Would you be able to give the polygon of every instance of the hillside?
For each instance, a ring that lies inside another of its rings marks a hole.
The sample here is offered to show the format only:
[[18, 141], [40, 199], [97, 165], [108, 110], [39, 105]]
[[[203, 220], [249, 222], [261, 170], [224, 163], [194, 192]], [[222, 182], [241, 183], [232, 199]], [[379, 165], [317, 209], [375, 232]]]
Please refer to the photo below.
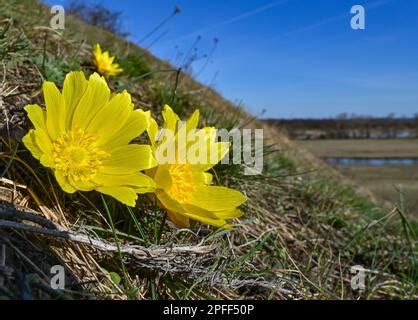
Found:
[[[226, 100], [214, 90], [201, 84], [145, 50], [106, 31], [86, 24], [74, 17], [66, 16], [66, 30], [58, 32], [49, 28], [50, 8], [33, 1], [4, 0], [0, 6], [0, 71], [2, 106], [0, 241], [7, 249], [5, 266], [0, 266], [0, 275], [6, 279], [0, 286], [0, 297], [8, 299], [34, 298], [61, 299], [294, 299], [394, 299], [417, 298], [416, 225], [406, 219], [401, 200], [397, 208], [383, 209], [373, 204], [373, 196], [366, 190], [341, 177], [336, 171], [309, 153], [296, 147], [280, 130], [257, 120], [243, 109]], [[92, 47], [96, 42], [114, 54], [125, 70], [121, 75], [106, 80], [112, 91], [128, 90], [136, 108], [151, 111], [161, 125], [161, 109], [166, 102], [184, 119], [198, 107], [201, 113], [200, 128], [206, 125], [221, 128], [264, 128], [264, 174], [251, 176], [243, 175], [243, 165], [216, 165], [213, 170], [216, 183], [240, 190], [249, 198], [243, 207], [244, 215], [237, 221], [240, 225], [228, 230], [218, 229], [199, 223], [192, 224], [191, 229], [179, 229], [166, 219], [166, 213], [142, 195], [133, 209], [92, 191], [68, 194], [61, 190], [54, 178], [23, 146], [21, 139], [31, 126], [23, 109], [24, 105], [37, 103], [43, 106], [42, 83], [46, 78], [61, 87], [66, 73], [72, 70], [82, 70], [87, 74], [92, 73]], [[65, 290], [51, 290], [50, 285], [50, 267], [59, 264], [65, 267], [67, 278]], [[365, 270], [365, 289], [359, 291], [351, 286], [352, 266], [362, 265]]]

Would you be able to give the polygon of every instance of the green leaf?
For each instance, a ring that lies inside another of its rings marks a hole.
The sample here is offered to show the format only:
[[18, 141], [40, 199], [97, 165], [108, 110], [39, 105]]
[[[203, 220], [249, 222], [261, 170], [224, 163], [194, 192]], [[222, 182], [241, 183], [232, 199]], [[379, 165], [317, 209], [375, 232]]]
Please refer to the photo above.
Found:
[[133, 287], [129, 289], [128, 294], [127, 294], [129, 299], [135, 299], [138, 292], [139, 292], [139, 288], [137, 287]]
[[109, 272], [109, 274], [113, 282], [118, 285], [118, 283], [119, 285], [121, 281], [121, 277], [115, 272]]

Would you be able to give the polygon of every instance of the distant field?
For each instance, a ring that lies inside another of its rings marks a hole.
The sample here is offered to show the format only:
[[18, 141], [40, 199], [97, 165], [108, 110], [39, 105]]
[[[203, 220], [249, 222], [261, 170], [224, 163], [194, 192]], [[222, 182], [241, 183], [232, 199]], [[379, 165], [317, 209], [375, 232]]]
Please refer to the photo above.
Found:
[[297, 143], [320, 157], [418, 157], [418, 139], [340, 139], [338, 140], [298, 140]]
[[[380, 166], [364, 165], [335, 165], [334, 167], [346, 176], [372, 191], [380, 200], [391, 203], [394, 207], [399, 200], [399, 194], [394, 186], [400, 186], [404, 193], [405, 202], [404, 204], [408, 214], [418, 217], [418, 165], [384, 165]], [[418, 157], [418, 139], [394, 139], [376, 140], [369, 139], [365, 140], [313, 140], [295, 141], [300, 145], [319, 157], [324, 158], [324, 157], [377, 158], [381, 157], [388, 158]]]
[[376, 167], [370, 166], [349, 166], [340, 165], [335, 166], [342, 174], [349, 177], [353, 180], [372, 191], [377, 196], [384, 201], [388, 201], [394, 205], [399, 202], [399, 194], [396, 188], [401, 187], [404, 194], [404, 203], [407, 213], [416, 217], [418, 217], [418, 166], [380, 166]]

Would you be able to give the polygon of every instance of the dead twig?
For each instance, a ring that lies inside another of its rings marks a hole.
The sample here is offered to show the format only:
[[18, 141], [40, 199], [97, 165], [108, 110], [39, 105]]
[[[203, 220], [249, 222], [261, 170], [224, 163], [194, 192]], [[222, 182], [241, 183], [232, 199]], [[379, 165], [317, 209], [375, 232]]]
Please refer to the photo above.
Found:
[[[87, 245], [104, 252], [116, 253], [118, 249], [115, 243], [96, 238], [70, 230], [65, 229], [51, 221], [40, 216], [19, 211], [12, 208], [8, 208], [0, 207], [0, 228], [10, 228], [44, 235], [62, 239]], [[142, 246], [126, 244], [120, 246], [121, 252], [138, 261], [144, 262], [149, 261], [168, 261], [182, 255], [189, 255], [194, 256], [207, 254], [213, 251], [216, 247], [212, 245], [186, 245], [154, 246], [147, 248]], [[18, 221], [28, 221], [37, 224], [38, 226]]]

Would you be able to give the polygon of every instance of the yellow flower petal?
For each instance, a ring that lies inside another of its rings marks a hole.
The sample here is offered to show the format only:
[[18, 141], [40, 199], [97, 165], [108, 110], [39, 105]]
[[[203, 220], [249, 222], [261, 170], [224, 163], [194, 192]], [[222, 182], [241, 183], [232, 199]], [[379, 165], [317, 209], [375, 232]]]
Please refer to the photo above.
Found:
[[71, 176], [69, 176], [68, 179], [69, 182], [75, 189], [83, 191], [91, 191], [95, 189], [96, 189], [97, 185], [92, 181], [85, 180], [87, 181], [80, 180], [76, 180]]
[[156, 171], [153, 177], [154, 180], [160, 189], [168, 190], [171, 188], [172, 182], [171, 176], [169, 172], [169, 165], [161, 165], [156, 168]]
[[229, 142], [216, 142], [218, 143], [214, 143], [214, 150], [217, 150], [215, 161], [211, 163], [212, 165], [216, 164], [222, 160], [228, 153], [229, 152], [230, 144]]
[[[199, 110], [196, 109], [186, 122], [184, 124], [180, 123], [180, 128], [178, 131], [176, 127], [174, 132], [177, 132], [177, 135], [184, 134], [185, 134], [187, 138], [187, 134], [192, 130], [196, 130], [198, 123], [200, 114]], [[178, 117], [177, 114], [174, 113], [175, 117]], [[182, 131], [180, 134], [179, 131], [182, 130]], [[172, 116], [170, 117], [174, 118], [174, 116]], [[168, 110], [171, 110], [172, 112], [171, 108]]]
[[[227, 155], [229, 151], [230, 145], [229, 141], [225, 142], [216, 142], [217, 138], [217, 133], [215, 127], [205, 127], [202, 129], [198, 130], [196, 134], [198, 140], [190, 142], [187, 146], [188, 150], [192, 149], [197, 149], [196, 156], [199, 160], [202, 159], [200, 162], [198, 167], [200, 170], [207, 171], [218, 163]], [[207, 153], [200, 158], [200, 148]]]
[[110, 186], [128, 186], [144, 191], [140, 193], [153, 192], [155, 189], [155, 182], [149, 177], [141, 173], [137, 172], [132, 174], [124, 175], [112, 175], [106, 174], [99, 172], [92, 180], [99, 185]]
[[103, 167], [100, 171], [107, 174], [130, 174], [151, 168], [157, 165], [157, 163], [153, 157], [151, 147], [148, 145], [142, 145], [130, 144], [132, 145], [127, 145], [117, 148], [112, 151], [111, 156], [103, 161]]
[[221, 219], [217, 219], [211, 218], [204, 216], [194, 214], [187, 212], [183, 214], [192, 219], [211, 225], [218, 227], [222, 227], [223, 228], [228, 229], [231, 227], [225, 220]]
[[88, 82], [85, 77], [82, 71], [76, 72], [71, 72], [66, 75], [63, 86], [63, 95], [65, 103], [67, 115], [66, 118], [66, 129], [70, 129], [74, 111], [79, 103], [87, 88]]
[[198, 109], [197, 108], [186, 122], [187, 132], [188, 132], [197, 128], [198, 123], [200, 115], [200, 113]]
[[155, 183], [150, 177], [138, 172], [154, 167], [157, 163], [152, 155], [151, 147], [147, 145], [128, 145], [128, 143], [148, 128], [150, 115], [140, 110], [134, 111], [128, 92], [114, 95], [109, 102], [110, 91], [104, 79], [97, 74], [93, 74], [87, 82], [82, 72], [71, 72], [66, 76], [62, 95], [53, 83], [45, 82], [43, 86], [46, 106], [46, 111], [37, 105], [29, 105], [25, 107], [29, 118], [35, 127], [23, 138], [23, 142], [35, 158], [39, 159], [41, 164], [52, 169], [59, 184], [64, 191], [71, 193], [77, 190], [89, 191], [94, 189], [112, 196], [129, 205], [134, 205], [138, 193], [151, 192], [155, 190]]
[[40, 159], [41, 155], [42, 157], [42, 152], [40, 148], [38, 146], [36, 142], [35, 135], [35, 130], [31, 129], [22, 139], [22, 141], [26, 147], [36, 159]]
[[35, 104], [33, 105], [28, 105], [24, 107], [24, 109], [27, 113], [29, 118], [33, 124], [36, 130], [37, 128], [46, 130], [46, 112], [39, 105]]
[[107, 141], [105, 146], [107, 150], [112, 150], [122, 145], [128, 144], [130, 142], [136, 137], [144, 132], [148, 128], [148, 124], [147, 113], [140, 109], [137, 109], [130, 113], [130, 115], [128, 119], [122, 128], [115, 134], [110, 139], [110, 141]]
[[[185, 124], [180, 127], [176, 135], [176, 150], [178, 150], [177, 157], [178, 161], [182, 163], [186, 163], [186, 158], [188, 155], [188, 149], [189, 147], [187, 143], [189, 138], [189, 134], [191, 131], [195, 131], [198, 123], [199, 117], [199, 110], [195, 110], [191, 117], [187, 120]], [[199, 141], [194, 142], [199, 144]]]
[[99, 73], [105, 76], [111, 76], [116, 75], [123, 71], [124, 70], [119, 67], [119, 64], [115, 63], [114, 62], [115, 57], [110, 55], [108, 51], [102, 52], [102, 50], [99, 44], [96, 44], [93, 48], [93, 62], [96, 68]]
[[36, 143], [42, 152], [49, 155], [52, 153], [52, 145], [51, 140], [49, 136], [45, 130], [41, 129], [38, 129], [34, 130], [34, 135]]
[[174, 136], [177, 131], [177, 124], [180, 120], [177, 114], [175, 113], [174, 112], [170, 106], [166, 105], [164, 105], [164, 110], [163, 108], [162, 115], [164, 120], [164, 124], [163, 128], [167, 130], [170, 130], [173, 134]]
[[138, 198], [137, 194], [132, 188], [128, 187], [98, 187], [96, 190], [100, 192], [111, 196], [117, 200], [129, 206], [134, 207], [136, 203], [137, 198]]
[[178, 227], [183, 228], [188, 228], [190, 227], [190, 223], [189, 218], [181, 214], [175, 212], [167, 211], [168, 218]]
[[186, 212], [190, 213], [191, 214], [209, 218], [212, 219], [218, 219], [219, 217], [213, 212], [197, 207], [193, 205], [187, 204], [182, 204], [182, 206]]
[[133, 110], [133, 105], [131, 101], [131, 97], [125, 90], [124, 92], [114, 95], [108, 103], [101, 108], [93, 118], [87, 128], [87, 132], [94, 133], [100, 132], [98, 136], [97, 143], [100, 145], [110, 140], [120, 129], [124, 127]]
[[44, 166], [46, 167], [53, 168], [55, 167], [55, 163], [53, 158], [48, 154], [43, 154], [40, 159], [40, 163]]
[[208, 185], [212, 184], [213, 179], [213, 175], [209, 173], [204, 172], [206, 173], [202, 174], [204, 175], [204, 182], [207, 186]]
[[200, 170], [205, 171], [206, 171], [212, 168], [218, 163], [228, 154], [230, 145], [229, 142], [218, 142], [214, 143], [211, 143], [209, 147], [208, 146], [208, 151], [206, 163], [200, 163], [195, 166]]
[[219, 186], [201, 186], [196, 189], [193, 195], [192, 199], [189, 204], [191, 204], [209, 211], [222, 211], [234, 209], [246, 201], [246, 197], [240, 192], [236, 190], [225, 187]]
[[157, 190], [156, 192], [156, 196], [163, 206], [164, 207], [168, 209], [169, 211], [179, 213], [184, 213], [185, 211], [185, 209], [176, 201], [169, 196], [166, 192], [161, 190]]
[[94, 54], [98, 56], [102, 54], [102, 52], [100, 44], [98, 44], [98, 43], [94, 45], [94, 49], [92, 50], [94, 50]]
[[[226, 228], [231, 227], [226, 220], [240, 217], [243, 212], [236, 208], [246, 201], [246, 197], [239, 191], [219, 186], [208, 186], [212, 183], [213, 175], [204, 171], [211, 168], [223, 158], [229, 151], [230, 142], [216, 142], [216, 129], [211, 127], [196, 130], [199, 118], [199, 110], [195, 111], [185, 123], [181, 123], [178, 117], [169, 106], [165, 104], [163, 113], [164, 123], [164, 128], [168, 129], [175, 133], [175, 137], [168, 141], [164, 139], [156, 144], [155, 153], [159, 164], [157, 168], [145, 171], [148, 175], [152, 176], [157, 186], [156, 195], [161, 206], [167, 209], [169, 218], [178, 225], [188, 226], [189, 218], [215, 226]], [[164, 145], [174, 145], [177, 152], [174, 163], [165, 163], [166, 157], [159, 157]], [[151, 141], [155, 141], [157, 135], [158, 127], [155, 122], [148, 131]], [[191, 138], [190, 133], [195, 133], [195, 138], [192, 142], [185, 140]], [[178, 152], [179, 145], [182, 149]], [[183, 141], [188, 143], [182, 145]], [[201, 152], [205, 153], [200, 157]]]
[[218, 212], [214, 212], [214, 213], [218, 218], [227, 220], [229, 219], [233, 219], [241, 217], [243, 214], [243, 212], [242, 211], [238, 209], [234, 209], [234, 210]]
[[94, 116], [106, 105], [109, 100], [110, 96], [110, 91], [107, 85], [105, 80], [96, 73], [95, 73], [90, 76], [88, 83], [88, 86], [85, 92], [81, 98], [77, 106], [74, 111], [73, 118], [71, 124], [71, 129], [80, 129], [84, 130], [88, 125]]
[[150, 112], [146, 112], [148, 124], [147, 132], [148, 134], [152, 145], [154, 146], [158, 137], [159, 128], [155, 120], [151, 117]]
[[47, 115], [46, 122], [46, 126], [49, 135], [52, 139], [56, 139], [65, 129], [66, 118], [65, 111], [65, 104], [64, 99], [60, 92], [53, 82], [45, 81], [43, 85], [43, 90], [46, 108]]
[[59, 171], [55, 171], [55, 177], [60, 186], [65, 192], [70, 193], [74, 193], [76, 190], [69, 182], [67, 178], [60, 173]]

